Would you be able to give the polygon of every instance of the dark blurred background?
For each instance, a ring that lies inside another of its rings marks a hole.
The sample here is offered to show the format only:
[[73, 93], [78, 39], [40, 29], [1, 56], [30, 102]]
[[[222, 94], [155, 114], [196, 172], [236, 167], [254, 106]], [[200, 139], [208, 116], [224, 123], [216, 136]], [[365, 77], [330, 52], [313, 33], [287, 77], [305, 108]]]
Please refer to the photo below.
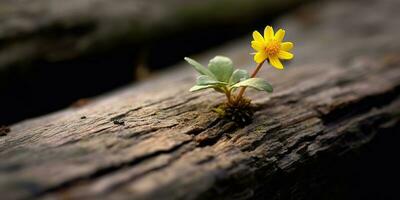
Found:
[[296, 7], [310, 1], [290, 0], [132, 0], [110, 0], [43, 0], [39, 1], [21, 0], [0, 0], [0, 92], [1, 96], [0, 111], [0, 125], [9, 125], [25, 119], [45, 114], [73, 105], [84, 103], [86, 99], [130, 83], [144, 79], [156, 71], [182, 61], [183, 57], [201, 52], [243, 35], [249, 35], [255, 29], [260, 29], [278, 16], [286, 13]]

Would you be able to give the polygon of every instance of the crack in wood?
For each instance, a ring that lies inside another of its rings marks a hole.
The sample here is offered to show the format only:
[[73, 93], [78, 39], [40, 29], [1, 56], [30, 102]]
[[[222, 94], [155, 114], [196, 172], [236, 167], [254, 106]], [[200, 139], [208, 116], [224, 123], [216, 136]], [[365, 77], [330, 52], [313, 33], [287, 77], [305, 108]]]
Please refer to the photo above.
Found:
[[152, 153], [143, 155], [132, 160], [131, 161], [119, 163], [118, 165], [111, 165], [97, 170], [92, 173], [87, 175], [83, 177], [80, 177], [66, 181], [61, 184], [46, 188], [45, 190], [40, 191], [33, 195], [34, 198], [40, 198], [40, 197], [49, 193], [53, 193], [59, 191], [77, 184], [78, 183], [85, 180], [93, 180], [116, 172], [117, 171], [127, 167], [131, 167], [151, 158], [159, 156], [163, 154], [167, 154], [176, 151], [180, 148], [189, 143], [193, 141], [189, 140], [188, 141], [184, 141], [181, 143], [169, 149], [165, 150], [160, 150], [153, 152]]
[[[326, 114], [319, 112], [321, 114], [321, 118], [325, 125], [328, 126], [331, 124], [339, 123], [341, 121], [345, 121], [355, 116], [363, 114], [368, 112], [372, 109], [377, 109], [384, 106], [389, 104], [397, 99], [400, 95], [400, 85], [398, 85], [388, 91], [382, 91], [382, 93], [371, 95], [366, 96], [355, 101], [352, 101], [338, 107], [336, 107]], [[318, 108], [315, 109], [318, 111]]]

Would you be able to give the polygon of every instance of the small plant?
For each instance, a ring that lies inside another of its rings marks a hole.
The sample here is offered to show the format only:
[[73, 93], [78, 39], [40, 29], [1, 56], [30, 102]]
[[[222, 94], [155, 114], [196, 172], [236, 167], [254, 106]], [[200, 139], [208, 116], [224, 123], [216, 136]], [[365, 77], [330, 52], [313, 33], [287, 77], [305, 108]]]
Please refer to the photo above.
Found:
[[[224, 93], [227, 99], [225, 103], [214, 109], [214, 111], [218, 112], [221, 116], [226, 117], [241, 124], [246, 124], [250, 122], [253, 114], [251, 106], [251, 100], [247, 98], [243, 97], [243, 95], [247, 87], [250, 87], [260, 91], [273, 92], [272, 86], [265, 80], [256, 76], [265, 61], [268, 60], [271, 65], [278, 69], [284, 69], [280, 59], [285, 60], [289, 60], [293, 58], [293, 54], [289, 52], [293, 47], [293, 43], [289, 42], [282, 42], [286, 32], [280, 28], [275, 35], [272, 26], [267, 26], [264, 31], [264, 37], [257, 31], [253, 32], [253, 40], [251, 43], [251, 47], [257, 51], [254, 55], [254, 61], [258, 64], [250, 76], [247, 70], [241, 69], [234, 69], [234, 65], [230, 58], [222, 56], [217, 56], [210, 60], [207, 68], [191, 58], [185, 57], [185, 60], [194, 67], [196, 71], [201, 74], [197, 78], [196, 85], [189, 90], [192, 92], [211, 88], [220, 93]], [[234, 93], [239, 89], [238, 94]]]

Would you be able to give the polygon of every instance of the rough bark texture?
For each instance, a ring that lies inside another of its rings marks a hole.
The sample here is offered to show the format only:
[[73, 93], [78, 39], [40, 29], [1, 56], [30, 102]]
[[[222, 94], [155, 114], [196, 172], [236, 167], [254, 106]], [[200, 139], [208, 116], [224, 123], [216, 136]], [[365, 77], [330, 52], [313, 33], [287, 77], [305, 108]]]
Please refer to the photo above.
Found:
[[[399, 2], [395, 0], [357, 0], [327, 2], [300, 10], [297, 15], [287, 17], [281, 22], [287, 29], [287, 39], [296, 41], [295, 59], [284, 72], [265, 67], [260, 75], [267, 78], [275, 87], [275, 92], [271, 95], [249, 91], [245, 93], [252, 98], [257, 110], [252, 124], [242, 128], [229, 121], [221, 120], [209, 109], [224, 100], [223, 96], [207, 91], [196, 93], [186, 92], [194, 81], [195, 74], [187, 64], [160, 75], [149, 81], [129, 87], [98, 98], [81, 107], [68, 109], [46, 116], [30, 120], [11, 126], [10, 131], [0, 138], [0, 192], [4, 199], [56, 198], [157, 199], [309, 199], [321, 197], [334, 198], [338, 191], [326, 193], [339, 171], [343, 174], [366, 149], [378, 141], [388, 142], [398, 135], [400, 115], [400, 45], [397, 38], [400, 33], [399, 15]], [[237, 66], [252, 66], [248, 45], [250, 38], [246, 38], [198, 58], [203, 62], [215, 54], [222, 54], [232, 57]]]

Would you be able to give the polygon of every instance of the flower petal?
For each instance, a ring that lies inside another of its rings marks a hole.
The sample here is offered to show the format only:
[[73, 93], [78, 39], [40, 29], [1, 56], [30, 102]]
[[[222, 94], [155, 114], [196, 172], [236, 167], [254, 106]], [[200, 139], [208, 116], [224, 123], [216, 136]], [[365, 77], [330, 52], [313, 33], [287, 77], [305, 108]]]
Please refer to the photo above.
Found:
[[282, 64], [277, 56], [273, 56], [275, 57], [269, 57], [270, 64], [276, 68], [278, 69], [282, 69], [284, 68]]
[[254, 31], [253, 33], [253, 37], [255, 41], [262, 43], [264, 43], [264, 39], [261, 34], [257, 31]]
[[286, 51], [281, 51], [283, 50], [279, 51], [278, 56], [279, 59], [289, 60], [293, 58], [294, 56], [293, 54]]
[[267, 57], [265, 53], [259, 52], [254, 55], [254, 59], [256, 63], [260, 63], [264, 61]]
[[292, 42], [285, 42], [281, 43], [281, 49], [285, 51], [290, 51], [293, 47], [294, 46]]
[[251, 43], [251, 47], [257, 51], [262, 51], [265, 47], [264, 43], [261, 43], [256, 41], [252, 41]]
[[285, 31], [283, 29], [279, 29], [276, 33], [275, 35], [275, 39], [280, 42], [282, 42], [283, 39], [285, 35]]
[[274, 31], [272, 27], [270, 26], [266, 26], [266, 28], [264, 30], [264, 35], [265, 41], [268, 41], [273, 39], [274, 35]]

